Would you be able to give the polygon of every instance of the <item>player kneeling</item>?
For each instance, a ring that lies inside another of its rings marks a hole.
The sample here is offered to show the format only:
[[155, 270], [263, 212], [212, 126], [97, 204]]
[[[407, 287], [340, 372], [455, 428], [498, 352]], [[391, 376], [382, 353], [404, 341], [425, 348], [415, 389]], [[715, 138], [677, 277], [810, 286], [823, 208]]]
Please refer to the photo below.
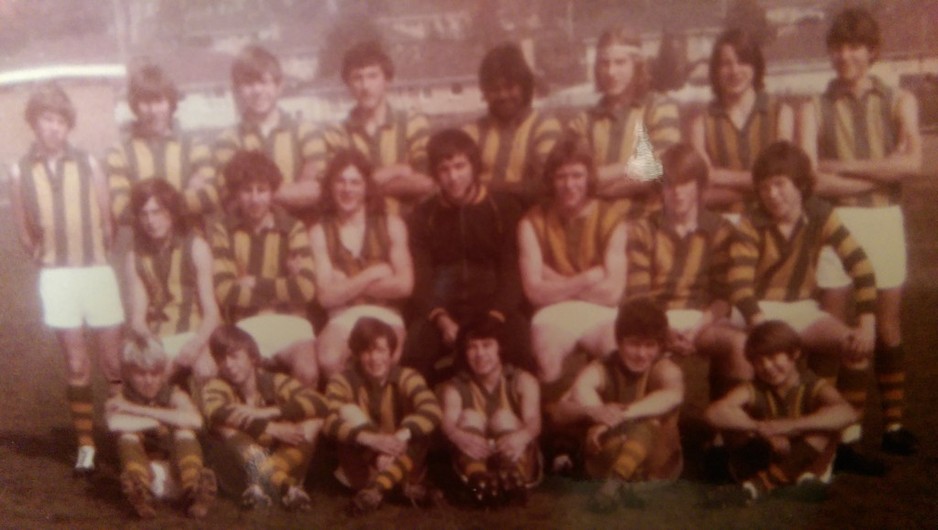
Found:
[[857, 414], [833, 386], [809, 372], [800, 372], [796, 365], [802, 354], [801, 339], [795, 330], [782, 321], [768, 321], [755, 327], [746, 341], [745, 354], [755, 370], [755, 380], [738, 386], [721, 400], [710, 405], [706, 412], [706, 418], [714, 427], [728, 431], [726, 437], [731, 453], [730, 462], [731, 472], [742, 485], [715, 490], [707, 502], [714, 507], [736, 504], [748, 504], [764, 497], [782, 486], [796, 486], [791, 491], [794, 497], [810, 500], [822, 500], [826, 495], [826, 486], [840, 431], [857, 419]]
[[285, 507], [292, 510], [304, 510], [310, 507], [310, 497], [303, 488], [303, 481], [328, 407], [322, 395], [285, 374], [268, 372], [260, 368], [262, 362], [257, 344], [248, 333], [233, 325], [225, 325], [215, 330], [209, 341], [210, 351], [218, 367], [219, 377], [209, 380], [201, 390], [203, 411], [213, 432], [221, 436], [227, 447], [235, 452], [245, 474], [245, 488], [240, 499], [245, 507], [271, 504], [270, 492], [279, 495]]
[[349, 510], [354, 516], [377, 509], [391, 490], [400, 485], [404, 496], [416, 504], [437, 501], [437, 496], [423, 482], [425, 473], [424, 462], [432, 433], [441, 421], [441, 410], [436, 397], [418, 372], [398, 365], [393, 356], [397, 346], [397, 335], [391, 326], [373, 317], [361, 317], [353, 327], [348, 343], [354, 361], [349, 369], [332, 376], [327, 385], [327, 395], [331, 410], [325, 426], [327, 432], [339, 441], [339, 466], [335, 477], [343, 484], [357, 491]]
[[611, 511], [620, 503], [628, 507], [643, 507], [644, 501], [635, 495], [631, 483], [677, 479], [684, 464], [677, 421], [684, 394], [683, 374], [678, 366], [664, 355], [669, 335], [669, 325], [665, 314], [648, 297], [628, 300], [619, 308], [614, 327], [618, 349], [604, 360], [593, 361], [579, 373], [572, 388], [551, 410], [552, 419], [560, 426], [586, 426], [585, 448], [585, 469], [590, 478], [606, 480], [591, 500], [591, 508], [599, 512]]
[[509, 501], [526, 502], [528, 488], [537, 484], [542, 477], [542, 461], [536, 441], [541, 430], [540, 388], [533, 374], [502, 363], [502, 324], [495, 319], [489, 318], [464, 327], [459, 345], [465, 356], [466, 369], [443, 385], [440, 394], [443, 410], [442, 430], [453, 446], [454, 454], [453, 462], [457, 475], [470, 490], [476, 502], [481, 505], [491, 505]]
[[[121, 391], [106, 402], [108, 429], [118, 437], [118, 451], [122, 470], [120, 480], [123, 493], [141, 518], [153, 518], [155, 514], [154, 497], [183, 497], [188, 515], [196, 518], [205, 516], [216, 496], [216, 480], [213, 471], [203, 467], [202, 451], [195, 433], [202, 427], [202, 418], [189, 396], [179, 388], [168, 384], [167, 356], [159, 342], [153, 339], [138, 339], [127, 344], [123, 352], [121, 362], [124, 384]], [[173, 458], [173, 473], [168, 473], [165, 464], [166, 458]], [[148, 454], [162, 453], [162, 460], [152, 460]]]

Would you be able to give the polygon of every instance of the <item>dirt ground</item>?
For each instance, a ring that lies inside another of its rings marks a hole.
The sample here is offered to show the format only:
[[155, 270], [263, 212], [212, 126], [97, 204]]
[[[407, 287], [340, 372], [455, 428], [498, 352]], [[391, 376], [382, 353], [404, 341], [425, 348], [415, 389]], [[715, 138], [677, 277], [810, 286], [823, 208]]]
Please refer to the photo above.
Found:
[[[343, 512], [349, 497], [321, 466], [311, 474], [308, 483], [315, 504], [312, 513], [290, 514], [275, 508], [244, 512], [231, 499], [220, 499], [206, 520], [193, 523], [171, 509], [162, 509], [155, 522], [139, 523], [120, 496], [115, 449], [101, 430], [96, 433], [100, 448], [99, 471], [89, 480], [72, 478], [74, 446], [64, 399], [64, 365], [53, 336], [41, 325], [34, 270], [15, 240], [8, 209], [0, 207], [0, 466], [0, 528], [300, 528], [386, 528], [616, 528], [938, 528], [938, 411], [932, 401], [938, 399], [938, 327], [934, 312], [938, 306], [938, 189], [936, 176], [915, 178], [906, 184], [905, 207], [909, 240], [910, 272], [904, 310], [904, 326], [909, 359], [907, 425], [921, 437], [923, 448], [916, 457], [887, 458], [891, 472], [881, 479], [843, 475], [836, 478], [829, 501], [815, 506], [786, 500], [770, 500], [749, 508], [708, 511], [696, 506], [708, 486], [699, 481], [698, 449], [690, 443], [686, 476], [671, 486], [643, 493], [649, 504], [644, 510], [621, 510], [605, 517], [586, 512], [584, 505], [594, 485], [550, 477], [532, 496], [526, 508], [486, 512], [453, 506], [426, 511], [392, 503], [373, 515], [351, 520]], [[684, 413], [684, 432], [690, 442], [699, 439], [700, 412], [704, 404], [706, 363], [692, 358], [685, 365], [690, 393]], [[873, 401], [866, 419], [866, 446], [875, 452], [880, 434], [878, 402]], [[936, 167], [938, 138], [928, 137], [926, 143], [927, 169]], [[104, 386], [97, 380], [99, 414]]]

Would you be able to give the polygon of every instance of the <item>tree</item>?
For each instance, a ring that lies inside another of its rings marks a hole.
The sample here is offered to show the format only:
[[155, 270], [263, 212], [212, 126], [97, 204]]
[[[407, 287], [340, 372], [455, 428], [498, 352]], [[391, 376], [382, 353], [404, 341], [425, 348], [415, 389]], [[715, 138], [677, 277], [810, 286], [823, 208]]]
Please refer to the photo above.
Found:
[[725, 25], [727, 29], [738, 29], [750, 33], [762, 48], [775, 38], [775, 30], [768, 22], [765, 9], [755, 0], [735, 0], [728, 9], [726, 14]]
[[662, 35], [662, 39], [656, 59], [651, 63], [651, 75], [654, 90], [664, 92], [681, 88], [686, 82], [688, 71], [687, 59], [674, 34], [665, 30]]

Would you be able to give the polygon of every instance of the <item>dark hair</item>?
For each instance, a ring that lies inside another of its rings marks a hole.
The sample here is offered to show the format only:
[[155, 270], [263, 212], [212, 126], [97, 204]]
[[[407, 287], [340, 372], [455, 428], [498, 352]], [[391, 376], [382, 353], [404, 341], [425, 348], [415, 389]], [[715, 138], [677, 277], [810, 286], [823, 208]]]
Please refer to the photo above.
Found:
[[268, 183], [274, 192], [278, 189], [283, 180], [283, 176], [278, 166], [265, 153], [255, 150], [238, 150], [224, 168], [223, 174], [228, 193], [236, 193], [245, 185], [257, 182]]
[[258, 346], [256, 342], [250, 334], [242, 329], [232, 324], [223, 324], [214, 330], [209, 339], [209, 350], [214, 360], [220, 364], [221, 360], [239, 350], [245, 350], [254, 363], [259, 363], [261, 358]]
[[721, 51], [724, 46], [730, 46], [734, 51], [740, 63], [751, 65], [754, 71], [752, 83], [755, 90], [762, 90], [764, 86], [765, 62], [759, 43], [750, 33], [739, 29], [729, 29], [720, 34], [713, 46], [709, 64], [709, 78], [712, 91], [714, 95], [718, 100], [722, 99], [722, 92], [719, 82], [719, 70], [721, 59]]
[[815, 177], [810, 160], [805, 152], [799, 147], [790, 142], [784, 141], [777, 141], [766, 147], [759, 155], [754, 164], [752, 172], [754, 188], [758, 188], [761, 183], [769, 178], [780, 175], [788, 177], [799, 190], [804, 201], [811, 196], [815, 183]]
[[701, 195], [708, 182], [709, 176], [709, 168], [705, 160], [693, 146], [687, 143], [680, 143], [672, 145], [661, 154], [661, 161], [663, 172], [663, 185], [680, 185], [692, 181], [697, 182]]
[[665, 314], [649, 297], [639, 297], [626, 300], [619, 308], [614, 324], [615, 336], [617, 343], [628, 337], [650, 338], [658, 341], [662, 348], [666, 346], [669, 330], [669, 324]]
[[325, 216], [334, 215], [337, 210], [332, 188], [339, 177], [348, 167], [356, 167], [361, 174], [365, 183], [365, 208], [367, 213], [375, 215], [385, 213], [385, 203], [381, 194], [372, 180], [373, 167], [371, 162], [364, 154], [357, 150], [341, 150], [332, 157], [325, 169], [322, 184], [322, 192], [320, 202], [320, 212]]
[[379, 319], [365, 316], [358, 319], [352, 329], [348, 339], [348, 345], [353, 356], [357, 357], [372, 348], [378, 339], [385, 338], [389, 348], [393, 353], [396, 349], [398, 340], [397, 335], [394, 330], [390, 325]]
[[588, 192], [590, 196], [594, 195], [598, 185], [597, 178], [597, 172], [592, 149], [586, 140], [576, 135], [569, 134], [562, 137], [554, 146], [549, 153], [545, 161], [543, 177], [545, 184], [545, 193], [552, 194], [553, 186], [552, 182], [556, 172], [564, 165], [578, 163], [586, 165], [588, 176]]
[[172, 220], [174, 234], [185, 234], [189, 228], [187, 223], [185, 205], [181, 194], [163, 178], [148, 178], [137, 182], [130, 189], [129, 210], [131, 215], [135, 249], [149, 252], [155, 250], [154, 243], [147, 235], [140, 222], [139, 215], [145, 204], [152, 198], [163, 208], [167, 210]]
[[364, 68], [370, 66], [376, 65], [380, 67], [386, 79], [391, 80], [394, 76], [394, 64], [390, 58], [377, 41], [371, 40], [362, 42], [356, 44], [347, 50], [343, 57], [341, 69], [341, 78], [347, 83], [353, 70]]
[[235, 58], [231, 68], [231, 81], [234, 86], [253, 83], [263, 79], [266, 74], [270, 74], [277, 83], [281, 82], [283, 78], [282, 68], [278, 59], [266, 49], [257, 45], [250, 45], [242, 49]]
[[[651, 77], [647, 60], [639, 53], [634, 58], [634, 64], [633, 77], [629, 89], [631, 99], [635, 101], [642, 100], [651, 89]], [[600, 36], [596, 44], [597, 57], [601, 49], [617, 44], [636, 47], [641, 50], [641, 40], [637, 35], [623, 27], [615, 27], [606, 30]], [[601, 93], [602, 89], [599, 85], [599, 77], [596, 70], [599, 66], [598, 59], [594, 64], [594, 78], [597, 90]]]
[[521, 50], [515, 43], [504, 43], [489, 50], [484, 57], [479, 68], [479, 83], [483, 92], [491, 89], [500, 81], [504, 81], [510, 84], [516, 84], [521, 87], [525, 105], [530, 105], [533, 99], [534, 83], [534, 75], [526, 61]]
[[504, 341], [504, 325], [500, 320], [486, 316], [475, 318], [461, 326], [457, 339], [457, 351], [465, 354], [469, 341], [479, 339], [491, 338], [496, 340], [501, 348]]
[[880, 29], [875, 19], [869, 11], [861, 8], [849, 8], [839, 13], [834, 19], [826, 37], [826, 43], [828, 50], [845, 44], [866, 46], [872, 52], [876, 53], [881, 49], [882, 41]]
[[36, 121], [43, 112], [53, 112], [63, 117], [70, 129], [74, 127], [76, 120], [75, 108], [67, 94], [61, 86], [53, 80], [41, 84], [33, 90], [28, 99], [24, 114], [25, 119], [30, 126], [35, 128]]
[[172, 113], [176, 111], [180, 95], [178, 89], [159, 66], [146, 60], [134, 69], [129, 78], [128, 85], [128, 103], [131, 109], [136, 115], [139, 111], [139, 106], [142, 102], [157, 100], [164, 98], [169, 102]]
[[474, 174], [477, 179], [483, 170], [481, 152], [477, 144], [469, 134], [460, 129], [451, 128], [440, 131], [431, 136], [428, 142], [427, 147], [429, 170], [432, 176], [436, 178], [437, 168], [441, 163], [453, 157], [461, 154], [467, 157], [473, 169]]
[[750, 331], [745, 343], [744, 352], [747, 359], [752, 360], [762, 356], [771, 355], [780, 352], [788, 353], [792, 358], [802, 347], [801, 338], [793, 328], [785, 322], [777, 320], [771, 320], [760, 323]]

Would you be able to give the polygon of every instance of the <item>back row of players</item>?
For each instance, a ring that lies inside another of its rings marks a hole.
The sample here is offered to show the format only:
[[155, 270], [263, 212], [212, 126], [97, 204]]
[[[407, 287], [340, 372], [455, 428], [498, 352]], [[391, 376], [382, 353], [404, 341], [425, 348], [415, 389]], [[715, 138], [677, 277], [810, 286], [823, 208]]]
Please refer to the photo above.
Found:
[[[711, 423], [771, 445], [771, 467], [745, 476], [744, 501], [800, 479], [822, 480], [839, 439], [838, 464], [849, 470], [881, 475], [882, 463], [856, 450], [872, 359], [886, 418], [883, 449], [905, 455], [916, 451], [916, 438], [902, 426], [905, 375], [898, 318], [905, 254], [899, 184], [920, 169], [921, 147], [914, 95], [888, 86], [868, 72], [882, 46], [876, 21], [863, 10], [846, 10], [835, 19], [826, 42], [837, 75], [821, 97], [788, 104], [763, 91], [764, 61], [751, 36], [733, 29], [718, 37], [709, 66], [715, 100], [690, 121], [690, 143], [682, 143], [678, 106], [651, 91], [640, 43], [622, 29], [608, 31], [598, 40], [595, 78], [601, 101], [563, 127], [557, 119], [532, 108], [534, 78], [517, 46], [499, 46], [485, 55], [478, 76], [490, 112], [468, 126], [431, 133], [426, 117], [393, 109], [386, 100], [394, 64], [373, 42], [355, 46], [344, 56], [342, 76], [357, 103], [343, 123], [318, 129], [294, 121], [277, 106], [283, 76], [277, 59], [259, 46], [250, 46], [235, 58], [230, 75], [242, 121], [209, 147], [178, 133], [172, 125], [179, 93], [156, 65], [144, 65], [130, 74], [129, 103], [137, 118], [124, 141], [108, 154], [104, 167], [66, 142], [76, 114], [65, 92], [54, 84], [40, 86], [25, 108], [37, 142], [12, 172], [12, 206], [23, 245], [40, 266], [39, 286], [45, 323], [55, 330], [68, 364], [68, 400], [80, 446], [76, 471], [93, 470], [91, 369], [85, 329], [97, 336], [102, 370], [114, 388], [108, 407], [110, 429], [120, 433], [123, 490], [140, 515], [152, 515], [144, 433], [174, 433], [190, 515], [203, 515], [216, 490], [192, 431], [202, 420], [189, 398], [165, 383], [172, 375], [193, 373], [197, 400], [211, 428], [262, 474], [248, 480], [244, 502], [261, 502], [274, 490], [289, 507], [308, 505], [301, 478], [322, 425], [350, 450], [340, 452], [340, 479], [357, 490], [355, 509], [370, 510], [398, 483], [411, 498], [428, 496], [417, 480], [427, 437], [439, 422], [455, 449], [457, 474], [480, 496], [523, 490], [540, 476], [536, 450], [543, 404], [559, 466], [567, 455], [583, 454], [588, 474], [608, 479], [593, 498], [599, 508], [630, 499], [628, 481], [675, 478], [683, 469], [676, 420], [683, 393], [682, 371], [666, 356], [698, 353], [710, 357]], [[131, 339], [121, 360], [123, 308], [108, 254], [115, 222], [133, 226], [135, 246], [126, 259]], [[793, 366], [803, 350], [815, 360], [834, 358], [836, 386], [801, 374]], [[849, 284], [853, 285], [856, 326], [845, 325]], [[578, 373], [575, 351], [597, 360]], [[442, 411], [428, 385], [450, 379], [440, 390]], [[824, 312], [815, 297], [824, 288]]]

